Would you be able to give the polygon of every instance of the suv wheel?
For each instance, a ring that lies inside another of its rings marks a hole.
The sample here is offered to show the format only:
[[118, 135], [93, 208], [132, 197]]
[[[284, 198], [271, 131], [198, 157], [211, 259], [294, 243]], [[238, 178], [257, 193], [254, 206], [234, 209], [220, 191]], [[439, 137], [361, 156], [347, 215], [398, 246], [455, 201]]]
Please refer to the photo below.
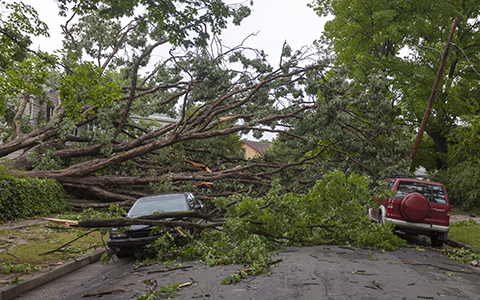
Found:
[[116, 251], [115, 253], [118, 258], [122, 258], [129, 257], [130, 255], [130, 253], [128, 251], [124, 250], [118, 250], [120, 251]]
[[378, 218], [378, 223], [383, 224], [385, 224], [384, 217], [383, 219], [383, 214], [381, 210], [380, 209], [378, 213], [378, 217], [377, 220]]
[[442, 235], [441, 233], [435, 232], [431, 232], [430, 235], [431, 242], [432, 246], [439, 247], [441, 247], [442, 246], [444, 242], [443, 239], [439, 239], [440, 235]]

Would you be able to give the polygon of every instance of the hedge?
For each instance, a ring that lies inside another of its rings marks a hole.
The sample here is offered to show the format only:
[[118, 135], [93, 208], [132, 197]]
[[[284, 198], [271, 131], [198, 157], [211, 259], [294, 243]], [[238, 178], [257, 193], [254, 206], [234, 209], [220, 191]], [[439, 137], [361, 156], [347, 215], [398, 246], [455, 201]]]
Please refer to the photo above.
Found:
[[4, 178], [0, 180], [0, 223], [15, 220], [42, 216], [46, 216], [59, 213], [69, 212], [70, 207], [64, 196], [65, 193], [62, 186], [55, 180], [49, 179], [27, 178]]

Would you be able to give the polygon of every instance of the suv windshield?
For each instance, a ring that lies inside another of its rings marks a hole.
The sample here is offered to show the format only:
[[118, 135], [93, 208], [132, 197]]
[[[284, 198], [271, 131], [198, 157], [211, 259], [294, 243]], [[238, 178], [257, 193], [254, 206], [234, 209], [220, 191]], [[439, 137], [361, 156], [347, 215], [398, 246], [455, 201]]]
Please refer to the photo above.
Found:
[[396, 198], [401, 199], [407, 195], [414, 192], [422, 194], [427, 198], [429, 202], [441, 204], [447, 204], [445, 195], [442, 187], [441, 186], [412, 182], [400, 181], [397, 188], [396, 194]]
[[168, 212], [187, 211], [189, 210], [184, 195], [179, 195], [174, 198], [170, 198], [164, 199], [153, 197], [147, 199], [143, 199], [136, 202], [132, 207], [128, 213], [129, 218], [133, 218], [148, 215], [150, 215], [156, 212]]

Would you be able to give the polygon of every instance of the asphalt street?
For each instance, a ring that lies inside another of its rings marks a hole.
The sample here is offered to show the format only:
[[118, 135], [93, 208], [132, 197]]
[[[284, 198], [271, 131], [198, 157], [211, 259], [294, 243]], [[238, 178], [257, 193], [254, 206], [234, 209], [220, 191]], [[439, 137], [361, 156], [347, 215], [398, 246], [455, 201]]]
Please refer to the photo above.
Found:
[[379, 252], [374, 250], [349, 247], [327, 246], [315, 246], [311, 247], [289, 247], [279, 253], [277, 257], [283, 260], [270, 269], [270, 273], [245, 279], [238, 283], [224, 286], [221, 281], [228, 275], [242, 269], [242, 266], [224, 266], [210, 267], [197, 262], [188, 262], [181, 264], [186, 269], [178, 269], [168, 272], [161, 272], [168, 267], [160, 264], [134, 269], [133, 260], [123, 259], [107, 266], [95, 263], [22, 295], [17, 298], [23, 300], [49, 299], [53, 300], [62, 299], [68, 300], [83, 299], [90, 294], [110, 292], [102, 295], [100, 299], [136, 299], [151, 290], [159, 290], [167, 285], [191, 283], [174, 294], [179, 299], [304, 299], [479, 299], [480, 289], [480, 276], [479, 269], [451, 260], [436, 250], [428, 250], [412, 247], [390, 252]]

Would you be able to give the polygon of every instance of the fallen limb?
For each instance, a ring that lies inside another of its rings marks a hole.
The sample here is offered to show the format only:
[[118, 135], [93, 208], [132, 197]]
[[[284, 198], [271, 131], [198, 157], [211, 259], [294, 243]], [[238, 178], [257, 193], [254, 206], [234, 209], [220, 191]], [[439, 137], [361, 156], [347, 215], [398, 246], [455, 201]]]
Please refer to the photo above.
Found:
[[175, 228], [176, 227], [197, 228], [201, 229], [212, 228], [223, 226], [226, 222], [214, 222], [203, 224], [189, 222], [183, 221], [167, 221], [151, 220], [139, 218], [118, 218], [114, 219], [110, 219], [88, 220], [79, 221], [78, 225], [72, 225], [73, 227], [94, 228], [117, 227], [121, 227], [135, 225], [145, 225], [156, 226], [171, 227]]
[[181, 229], [182, 228], [176, 227], [173, 228], [178, 231], [182, 236], [186, 237], [188, 236], [184, 233], [183, 232]]
[[98, 229], [94, 229], [86, 233], [63, 245], [53, 250], [40, 254], [41, 255], [45, 255], [56, 252], [65, 252], [61, 250], [61, 249], [78, 240], [83, 237], [88, 235], [96, 231], [98, 231]]
[[72, 225], [77, 225], [78, 223], [78, 221], [70, 220], [61, 219], [47, 218], [43, 218], [41, 219], [46, 220], [55, 224], [62, 225], [68, 227], [70, 227]]
[[157, 273], [161, 273], [168, 272], [175, 270], [184, 270], [194, 267], [192, 266], [186, 266], [182, 267], [177, 267], [165, 269], [158, 270], [152, 271], [148, 271], [147, 274]]
[[181, 288], [193, 285], [193, 282], [187, 282], [185, 283], [181, 284], [177, 287]]
[[161, 263], [160, 261], [156, 261], [156, 262], [149, 263], [147, 264], [139, 265], [134, 267], [134, 270], [136, 270], [140, 268], [149, 266]]
[[157, 285], [157, 281], [155, 280], [151, 280], [149, 281], [153, 284], [152, 285], [150, 289], [151, 292], [154, 292], [154, 290]]
[[111, 290], [102, 292], [87, 294], [80, 296], [83, 298], [88, 297], [92, 297], [105, 295], [114, 293], [115, 292], [125, 292], [125, 290], [121, 289], [117, 289], [115, 290]]

